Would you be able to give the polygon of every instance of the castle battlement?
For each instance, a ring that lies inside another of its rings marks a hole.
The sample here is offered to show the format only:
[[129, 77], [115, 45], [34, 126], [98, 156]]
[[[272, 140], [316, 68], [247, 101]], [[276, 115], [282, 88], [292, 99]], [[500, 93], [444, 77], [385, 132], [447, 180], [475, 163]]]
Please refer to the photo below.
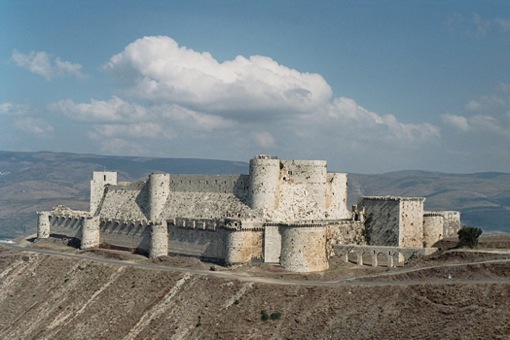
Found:
[[288, 270], [305, 272], [326, 270], [328, 266], [327, 254], [331, 253], [332, 245], [345, 244], [363, 244], [402, 247], [419, 247], [436, 240], [440, 229], [443, 236], [455, 229], [460, 216], [457, 212], [439, 212], [437, 216], [423, 211], [423, 197], [374, 196], [364, 197], [352, 213], [347, 208], [347, 173], [328, 173], [326, 160], [281, 160], [273, 156], [261, 155], [250, 160], [248, 174], [219, 175], [204, 175], [151, 173], [145, 181], [131, 182], [117, 182], [117, 172], [98, 171], [92, 174], [89, 211], [76, 211], [60, 206], [49, 212], [39, 212], [38, 238], [47, 238], [51, 233], [80, 238], [83, 249], [108, 244], [145, 253], [153, 257], [171, 254], [195, 256], [229, 264], [244, 263], [255, 259], [279, 263]]

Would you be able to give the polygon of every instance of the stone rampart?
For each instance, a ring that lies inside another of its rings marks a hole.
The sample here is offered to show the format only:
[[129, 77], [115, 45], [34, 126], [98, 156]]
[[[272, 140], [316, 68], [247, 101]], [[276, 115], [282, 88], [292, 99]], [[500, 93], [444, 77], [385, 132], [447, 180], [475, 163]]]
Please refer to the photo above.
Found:
[[249, 175], [198, 175], [176, 174], [172, 174], [170, 182], [170, 192], [190, 192], [213, 193], [230, 193], [234, 194], [238, 197], [247, 200], [247, 197], [249, 189]]
[[100, 235], [100, 240], [101, 244], [106, 244], [131, 250], [135, 250], [141, 253], [149, 255], [150, 253], [150, 228], [147, 227], [147, 224], [139, 221], [131, 220], [101, 220], [99, 229]]
[[149, 256], [152, 258], [168, 255], [169, 251], [168, 246], [168, 231], [166, 222], [155, 223], [150, 225], [151, 232], [150, 237], [150, 252]]
[[279, 191], [280, 171], [281, 161], [277, 159], [262, 159], [256, 158], [250, 160], [250, 164], [249, 187], [251, 191], [250, 194], [250, 205], [253, 210], [270, 211], [278, 209], [279, 202], [277, 200], [277, 196]]
[[457, 232], [462, 228], [461, 219], [461, 215], [460, 211], [439, 211], [443, 216], [445, 220], [443, 233], [444, 237], [448, 237], [457, 236]]
[[347, 219], [351, 218], [351, 212], [347, 208], [347, 173], [329, 173], [327, 181], [326, 204], [326, 218], [339, 220], [340, 219]]
[[148, 192], [144, 182], [136, 182], [129, 185], [110, 185], [106, 191], [100, 207], [100, 210], [97, 214], [103, 219], [134, 220], [147, 220], [149, 216], [148, 206], [149, 198]]
[[86, 249], [98, 247], [100, 243], [100, 234], [99, 229], [100, 225], [99, 216], [89, 217], [84, 219], [82, 224], [81, 235], [81, 249]]
[[70, 238], [81, 238], [81, 231], [83, 224], [84, 217], [79, 216], [54, 215], [50, 213], [50, 230], [51, 234], [56, 234], [63, 235]]
[[365, 220], [367, 241], [369, 245], [393, 246], [402, 247], [421, 247], [423, 244], [423, 206], [424, 198], [383, 196], [368, 196], [362, 198], [357, 206], [365, 208]]
[[38, 221], [37, 234], [37, 238], [41, 239], [48, 238], [50, 235], [51, 231], [50, 212], [45, 211], [43, 212], [38, 212]]
[[326, 253], [329, 258], [334, 255], [333, 247], [336, 245], [347, 244], [351, 244], [366, 245], [365, 231], [365, 227], [363, 222], [360, 221], [344, 220], [331, 224], [327, 225], [326, 230]]
[[304, 227], [300, 226], [292, 227], [288, 226], [286, 227], [281, 227], [282, 243], [281, 249], [280, 264], [287, 270], [299, 272], [313, 272], [326, 270], [329, 266], [326, 255], [326, 226], [314, 227], [310, 226]]
[[225, 258], [225, 263], [230, 264], [238, 264], [250, 262], [253, 258], [261, 258], [262, 254], [262, 231], [252, 230], [254, 231], [247, 231], [243, 232], [235, 231], [226, 231]]
[[92, 179], [90, 185], [91, 192], [90, 193], [90, 214], [95, 215], [99, 207], [104, 196], [104, 193], [106, 186], [113, 185], [117, 184], [117, 172], [95, 171]]
[[273, 263], [280, 263], [281, 248], [281, 244], [282, 240], [279, 226], [266, 225], [264, 229], [264, 240], [263, 244], [264, 252], [263, 259], [264, 257], [264, 262]]
[[443, 238], [445, 220], [443, 214], [436, 212], [425, 212], [423, 216], [423, 247], [431, 247], [438, 241]]
[[205, 258], [223, 262], [226, 256], [226, 238], [227, 230], [223, 229], [219, 229], [215, 231], [210, 230], [182, 228], [174, 225], [168, 224], [168, 245], [169, 253]]
[[147, 184], [148, 188], [148, 201], [147, 203], [148, 219], [155, 222], [163, 220], [162, 214], [168, 198], [170, 194], [170, 174], [159, 174], [151, 173], [149, 177]]
[[405, 199], [400, 199], [400, 224], [399, 228], [400, 232], [400, 236], [398, 246], [403, 247], [418, 248], [423, 247], [423, 224], [424, 204], [425, 198], [407, 198]]
[[396, 199], [391, 199], [384, 197], [363, 197], [358, 204], [359, 207], [364, 207], [366, 212], [365, 211], [366, 240], [369, 245], [399, 246], [399, 230], [400, 222], [399, 218], [400, 202]]

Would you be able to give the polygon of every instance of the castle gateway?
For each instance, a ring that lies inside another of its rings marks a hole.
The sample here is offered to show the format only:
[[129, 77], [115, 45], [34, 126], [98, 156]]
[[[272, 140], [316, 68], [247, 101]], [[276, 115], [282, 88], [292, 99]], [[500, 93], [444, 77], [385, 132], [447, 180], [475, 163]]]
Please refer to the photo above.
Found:
[[347, 209], [347, 173], [328, 173], [326, 160], [281, 160], [268, 156], [258, 156], [250, 160], [249, 175], [191, 175], [151, 173], [146, 181], [134, 182], [117, 182], [117, 172], [93, 172], [90, 193], [90, 211], [76, 211], [60, 206], [48, 211], [39, 213], [38, 238], [48, 238], [52, 233], [80, 239], [82, 250], [107, 245], [138, 251], [153, 257], [175, 254], [198, 257], [231, 265], [258, 260], [280, 264], [289, 271], [304, 272], [322, 271], [328, 269], [328, 259], [340, 245], [387, 246], [417, 248], [429, 247], [443, 237], [455, 234], [460, 227], [460, 216], [458, 212], [424, 212], [423, 206], [424, 198], [380, 197], [365, 197], [351, 209]]

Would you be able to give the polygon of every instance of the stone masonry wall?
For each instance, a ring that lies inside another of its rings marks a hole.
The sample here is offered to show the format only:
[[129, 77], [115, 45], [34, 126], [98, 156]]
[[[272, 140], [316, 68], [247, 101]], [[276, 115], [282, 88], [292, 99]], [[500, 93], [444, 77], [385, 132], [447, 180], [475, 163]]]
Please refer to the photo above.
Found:
[[303, 220], [324, 219], [326, 215], [327, 174], [326, 161], [286, 161], [282, 160], [279, 188], [277, 195], [277, 212], [271, 217], [290, 222], [294, 221]]
[[219, 261], [224, 261], [226, 254], [226, 231], [221, 228], [214, 230], [200, 229], [184, 228], [169, 224], [168, 227], [168, 245], [169, 253], [174, 254], [179, 254], [219, 260]]
[[115, 221], [110, 222], [106, 221], [102, 221], [100, 224], [99, 234], [100, 232], [100, 242], [103, 244], [107, 244], [128, 249], [137, 250], [149, 256], [150, 250], [150, 228], [143, 224], [137, 222], [133, 223], [129, 222]]
[[277, 198], [279, 190], [281, 162], [277, 159], [251, 159], [250, 162], [249, 188], [250, 192], [250, 196], [249, 204], [251, 208], [262, 214], [273, 211], [278, 208], [279, 203]]
[[236, 264], [245, 263], [251, 261], [255, 254], [261, 254], [261, 232], [246, 230], [226, 230], [226, 245], [225, 263], [230, 264]]
[[326, 218], [337, 220], [344, 219], [348, 219], [352, 216], [347, 206], [347, 173], [328, 173], [327, 183], [328, 185], [326, 195]]
[[363, 197], [359, 202], [358, 207], [365, 208], [365, 214], [366, 238], [368, 245], [391, 246], [399, 246], [399, 225], [400, 202], [398, 199], [387, 197]]
[[125, 185], [121, 185], [109, 186], [102, 201], [99, 214], [101, 218], [107, 219], [130, 220], [149, 220], [149, 212], [147, 209], [149, 197], [145, 186], [145, 182], [136, 182]]
[[281, 227], [282, 235], [282, 247], [281, 251], [280, 264], [287, 270], [299, 272], [309, 272], [322, 271], [327, 270], [329, 266], [326, 255], [326, 227], [304, 227], [300, 226], [296, 227], [286, 226]]
[[214, 193], [232, 193], [247, 203], [248, 198], [249, 180], [249, 175], [199, 175], [177, 174], [171, 174], [170, 187], [170, 192], [191, 192]]
[[348, 220], [329, 225], [326, 228], [326, 252], [329, 257], [334, 256], [334, 245], [347, 245], [352, 244], [361, 245], [365, 245], [367, 244], [365, 236], [365, 228], [364, 223], [360, 221], [355, 221]]
[[456, 237], [457, 235], [458, 230], [462, 229], [460, 211], [440, 211], [440, 212], [443, 216], [445, 220], [443, 233], [444, 237], [452, 237], [452, 236]]
[[38, 219], [37, 234], [37, 238], [47, 238], [50, 236], [51, 230], [50, 216], [50, 212], [46, 211], [42, 212], [38, 212]]
[[155, 222], [163, 220], [162, 213], [167, 200], [170, 193], [170, 174], [156, 174], [154, 173], [149, 175], [148, 181], [146, 184], [148, 192], [148, 196], [147, 209], [143, 209], [148, 211], [148, 219]]
[[416, 248], [423, 247], [423, 217], [424, 211], [423, 206], [424, 198], [400, 198], [400, 237], [398, 246]]
[[281, 236], [279, 226], [268, 226], [270, 225], [264, 227], [264, 262], [273, 263], [280, 263], [281, 247]]
[[151, 231], [150, 238], [150, 252], [149, 256], [152, 258], [164, 256], [168, 255], [169, 252], [168, 247], [168, 238], [167, 221], [163, 221], [165, 222], [153, 223], [150, 226]]
[[423, 216], [423, 247], [431, 247], [438, 241], [443, 238], [444, 222], [444, 218], [442, 214], [433, 212], [425, 212]]
[[83, 225], [83, 219], [79, 218], [71, 218], [73, 217], [68, 218], [52, 216], [50, 218], [50, 230], [51, 234], [56, 234], [63, 235], [70, 238], [81, 238], [81, 229]]
[[100, 224], [98, 216], [93, 216], [84, 219], [82, 224], [81, 233], [81, 249], [85, 249], [92, 248], [99, 246], [100, 242], [100, 238], [99, 227]]
[[104, 171], [102, 172], [93, 172], [93, 177], [91, 181], [90, 188], [91, 192], [90, 193], [90, 214], [94, 215], [99, 207], [103, 198], [104, 190], [106, 185], [117, 185], [117, 172], [108, 172]]

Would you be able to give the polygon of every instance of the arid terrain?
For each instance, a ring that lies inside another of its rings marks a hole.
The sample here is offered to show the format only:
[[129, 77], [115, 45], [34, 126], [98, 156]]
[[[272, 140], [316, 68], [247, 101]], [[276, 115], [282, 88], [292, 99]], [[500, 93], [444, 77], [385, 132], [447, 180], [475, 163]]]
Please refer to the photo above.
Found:
[[[509, 238], [501, 237], [484, 238], [476, 250], [450, 249], [455, 242], [451, 240], [441, 243], [443, 251], [398, 268], [371, 267], [333, 261], [327, 273], [303, 275], [286, 273], [276, 266], [255, 263], [248, 266], [229, 268], [203, 263], [193, 258], [167, 257], [151, 261], [139, 255], [104, 249], [86, 252], [65, 245], [65, 240], [51, 240], [43, 242], [26, 242], [27, 248], [0, 247], [0, 337], [6, 339], [328, 339], [507, 339], [510, 334], [510, 266]], [[261, 317], [265, 310], [269, 319], [264, 321]]]

